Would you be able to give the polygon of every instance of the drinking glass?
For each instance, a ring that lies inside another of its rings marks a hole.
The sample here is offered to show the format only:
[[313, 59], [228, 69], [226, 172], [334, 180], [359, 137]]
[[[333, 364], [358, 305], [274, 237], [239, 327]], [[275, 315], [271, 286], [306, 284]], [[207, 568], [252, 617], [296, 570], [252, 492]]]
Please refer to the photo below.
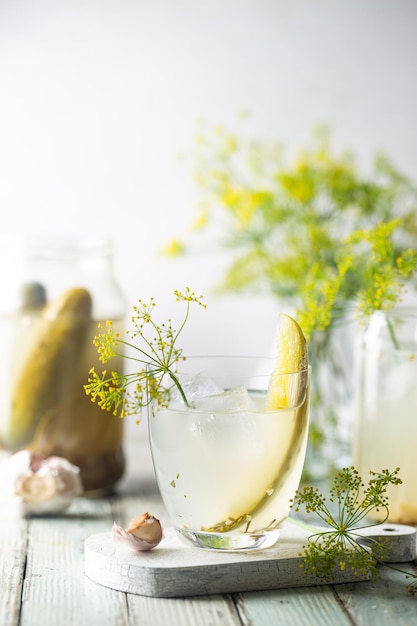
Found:
[[[411, 524], [417, 524], [417, 457], [416, 453], [417, 431], [417, 313], [416, 307], [398, 306], [392, 310], [374, 314], [366, 330], [357, 342], [355, 353], [355, 433], [353, 449], [353, 462], [364, 479], [370, 470], [378, 472], [384, 469], [393, 470], [399, 466], [402, 485], [388, 487], [390, 521]], [[382, 509], [372, 514], [377, 521], [384, 513]]]
[[309, 413], [310, 370], [283, 375], [280, 379], [289, 406], [275, 410], [267, 410], [266, 403], [269, 381], [274, 368], [274, 360], [251, 357], [188, 357], [181, 365], [179, 378], [191, 407], [186, 407], [174, 391], [168, 408], [152, 404], [149, 411], [149, 429], [152, 457], [159, 489], [171, 522], [182, 539], [198, 547], [225, 550], [249, 550], [269, 547], [275, 544], [290, 510], [290, 501], [299, 485], [306, 451]]

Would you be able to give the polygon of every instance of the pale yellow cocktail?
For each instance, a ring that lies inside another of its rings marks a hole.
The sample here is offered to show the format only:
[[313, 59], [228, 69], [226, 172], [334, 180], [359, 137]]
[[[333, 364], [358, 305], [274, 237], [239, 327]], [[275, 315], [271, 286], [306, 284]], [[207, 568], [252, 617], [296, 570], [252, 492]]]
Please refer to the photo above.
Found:
[[[290, 509], [290, 501], [299, 485], [307, 443], [309, 404], [309, 370], [280, 374], [287, 406], [275, 410], [270, 405], [271, 374], [275, 366], [275, 360], [235, 357], [214, 357], [199, 359], [187, 358], [182, 367], [188, 370], [186, 377], [182, 377], [184, 392], [190, 396], [191, 408], [181, 406], [180, 400], [174, 398], [170, 407], [151, 406], [149, 417], [149, 428], [151, 447], [156, 475], [160, 491], [171, 521], [179, 534], [198, 546], [221, 549], [251, 549], [271, 546], [276, 542]], [[190, 376], [190, 369], [200, 372], [198, 384]]]

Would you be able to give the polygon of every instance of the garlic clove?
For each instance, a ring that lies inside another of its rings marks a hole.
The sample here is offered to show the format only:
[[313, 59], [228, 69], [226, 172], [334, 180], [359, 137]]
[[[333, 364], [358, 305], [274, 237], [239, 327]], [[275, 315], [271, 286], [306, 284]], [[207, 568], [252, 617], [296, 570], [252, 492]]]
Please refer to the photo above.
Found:
[[6, 473], [9, 483], [18, 502], [21, 515], [26, 516], [47, 515], [64, 512], [71, 504], [75, 498], [83, 492], [79, 468], [62, 457], [54, 457], [44, 458], [27, 450], [22, 450], [12, 455], [7, 463], [8, 467]]
[[142, 540], [146, 541], [151, 544], [158, 544], [162, 539], [163, 534], [162, 527], [158, 519], [146, 512], [140, 516], [133, 518], [130, 522], [126, 532], [127, 532]]
[[163, 538], [163, 530], [159, 520], [148, 513], [142, 515], [134, 518], [130, 522], [128, 528], [124, 530], [114, 522], [112, 529], [114, 540], [134, 551], [141, 552], [148, 551], [157, 546]]
[[60, 495], [71, 496], [73, 497], [82, 493], [82, 485], [79, 468], [70, 463], [69, 461], [61, 457], [54, 456], [45, 459], [43, 468], [50, 472], [55, 478], [57, 482]]
[[19, 497], [26, 503], [40, 503], [48, 501], [55, 496], [58, 490], [57, 484], [55, 478], [50, 475], [38, 475], [33, 473], [21, 476], [15, 481], [14, 491], [15, 495]]

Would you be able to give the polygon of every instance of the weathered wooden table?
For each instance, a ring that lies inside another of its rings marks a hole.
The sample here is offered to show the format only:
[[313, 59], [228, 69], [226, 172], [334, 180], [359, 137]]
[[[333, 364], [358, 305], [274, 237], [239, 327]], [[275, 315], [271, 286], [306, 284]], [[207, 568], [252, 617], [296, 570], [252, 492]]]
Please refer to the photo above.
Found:
[[[417, 625], [417, 597], [410, 596], [405, 589], [403, 576], [384, 569], [383, 579], [376, 583], [362, 582], [203, 596], [172, 598], [155, 598], [121, 592], [97, 584], [85, 575], [84, 540], [92, 534], [109, 531], [114, 520], [123, 526], [135, 515], [149, 511], [167, 524], [166, 516], [157, 492], [144, 436], [128, 448], [129, 470], [116, 495], [105, 499], [80, 498], [63, 517], [28, 519], [17, 518], [7, 509], [5, 501], [0, 501], [0, 626], [127, 626], [260, 626], [289, 625], [324, 626]], [[406, 564], [410, 571], [417, 571], [414, 564]]]

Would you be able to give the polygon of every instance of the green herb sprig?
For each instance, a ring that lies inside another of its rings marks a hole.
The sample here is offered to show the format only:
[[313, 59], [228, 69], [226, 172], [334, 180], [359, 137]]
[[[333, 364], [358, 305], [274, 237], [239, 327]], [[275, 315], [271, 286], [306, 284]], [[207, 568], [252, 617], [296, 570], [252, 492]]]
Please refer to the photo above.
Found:
[[191, 302], [206, 308], [202, 301], [202, 296], [198, 296], [187, 287], [184, 292], [174, 291], [176, 301], [186, 302], [185, 314], [178, 330], [174, 330], [171, 319], [159, 325], [154, 320], [153, 316], [156, 303], [152, 297], [147, 303], [139, 299], [137, 305], [133, 307], [132, 323], [134, 328], [125, 331], [131, 340], [125, 340], [114, 330], [112, 321], [108, 320], [105, 325], [100, 324], [99, 328], [104, 331], [96, 335], [94, 341], [101, 362], [106, 363], [114, 357], [120, 357], [141, 364], [141, 369], [132, 373], [123, 373], [115, 371], [97, 373], [94, 367], [89, 372], [88, 382], [84, 387], [86, 394], [104, 410], [108, 411], [121, 418], [130, 415], [136, 415], [153, 400], [160, 405], [166, 405], [173, 387], [177, 388], [186, 406], [188, 402], [177, 375], [177, 363], [185, 358], [182, 349], [177, 346], [177, 341], [188, 320]]
[[366, 487], [355, 467], [341, 469], [335, 476], [333, 485], [330, 489], [328, 503], [326, 498], [317, 487], [307, 486], [297, 491], [292, 502], [292, 508], [297, 513], [302, 507], [307, 514], [316, 514], [324, 528], [314, 528], [314, 533], [308, 538], [308, 542], [303, 548], [303, 567], [306, 573], [313, 573], [327, 582], [332, 582], [337, 571], [349, 569], [355, 574], [374, 582], [382, 576], [378, 565], [383, 565], [405, 574], [406, 578], [412, 580], [405, 586], [413, 596], [417, 593], [417, 576], [386, 563], [390, 550], [390, 540], [380, 540], [363, 535], [363, 528], [379, 525], [366, 523], [366, 518], [371, 511], [377, 511], [383, 518], [380, 525], [387, 520], [389, 514], [387, 490], [389, 485], [398, 485], [402, 483], [398, 475], [399, 468], [391, 472], [385, 469], [380, 472], [370, 472], [371, 477]]

